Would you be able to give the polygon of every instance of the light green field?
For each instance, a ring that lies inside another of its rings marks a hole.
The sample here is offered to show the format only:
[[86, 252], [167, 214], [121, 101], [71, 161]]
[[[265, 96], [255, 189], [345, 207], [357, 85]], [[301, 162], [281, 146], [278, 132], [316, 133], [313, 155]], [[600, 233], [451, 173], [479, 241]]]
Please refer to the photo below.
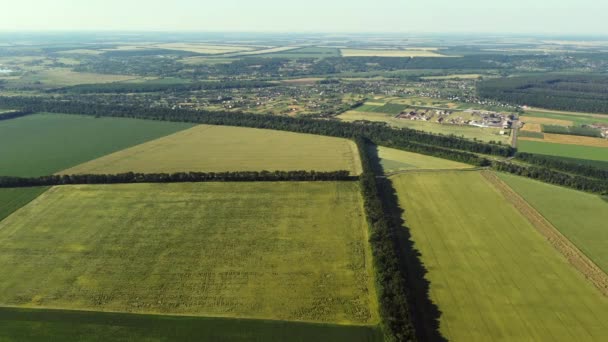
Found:
[[187, 130], [97, 159], [64, 171], [65, 174], [142, 172], [151, 173], [167, 173], [189, 171], [216, 172], [227, 171], [297, 170], [310, 170], [325, 171], [348, 170], [355, 174], [360, 174], [361, 168], [357, 148], [352, 141], [344, 139], [279, 131], [237, 127], [200, 125]]
[[18, 80], [14, 81], [17, 84], [27, 84], [39, 82], [43, 85], [50, 86], [70, 86], [80, 84], [109, 83], [129, 80], [139, 78], [136, 76], [100, 74], [94, 73], [75, 72], [68, 69], [60, 68], [54, 68], [52, 69], [48, 69], [25, 76]]
[[608, 300], [555, 250], [535, 228], [478, 172], [451, 172], [414, 173], [392, 177], [415, 246], [421, 253], [421, 259], [428, 271], [426, 277], [430, 282], [430, 295], [441, 311], [440, 328], [443, 335], [450, 341], [603, 341], [608, 335]]
[[191, 124], [120, 118], [96, 118], [89, 116], [58, 114], [36, 114], [15, 119], [0, 121], [0, 176], [15, 176], [28, 177], [48, 175], [102, 156], [117, 151], [191, 127]]
[[437, 53], [435, 50], [423, 49], [405, 49], [401, 50], [393, 49], [340, 49], [341, 53], [343, 57], [411, 57], [452, 57]]
[[366, 120], [376, 122], [385, 122], [391, 126], [402, 128], [410, 128], [438, 134], [450, 135], [454, 135], [471, 139], [477, 139], [481, 141], [500, 141], [507, 144], [509, 140], [509, 136], [502, 136], [498, 134], [501, 129], [487, 128], [482, 128], [470, 126], [465, 126], [441, 124], [430, 122], [401, 119], [396, 118], [392, 115], [380, 113], [374, 113], [354, 111], [348, 111], [338, 116], [339, 119], [349, 122], [360, 120]]
[[459, 169], [470, 168], [473, 166], [439, 158], [424, 155], [400, 150], [379, 146], [377, 150], [383, 170], [388, 173], [398, 171], [418, 169]]
[[357, 182], [258, 182], [254, 183], [194, 183], [60, 186], [52, 188], [32, 202], [0, 222], [0, 306], [193, 315], [271, 319], [351, 324], [376, 324], [378, 320], [370, 252], [367, 246], [367, 227]]
[[588, 146], [564, 144], [549, 143], [545, 142], [522, 140], [518, 140], [518, 150], [521, 152], [525, 152], [546, 155], [571, 158], [584, 159], [608, 162], [608, 148], [602, 147]]
[[608, 216], [608, 203], [599, 196], [566, 188], [560, 187], [521, 177], [505, 174], [499, 174], [500, 178], [515, 190], [585, 254], [608, 274]]

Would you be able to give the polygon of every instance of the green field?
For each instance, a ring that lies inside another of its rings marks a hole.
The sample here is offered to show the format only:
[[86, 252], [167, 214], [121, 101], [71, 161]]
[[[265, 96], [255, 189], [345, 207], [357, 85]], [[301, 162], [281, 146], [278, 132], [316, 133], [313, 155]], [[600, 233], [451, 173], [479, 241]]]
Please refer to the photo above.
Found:
[[515, 190], [585, 254], [607, 273], [608, 271], [608, 228], [608, 203], [599, 196], [566, 188], [560, 187], [521, 177], [505, 174], [499, 174], [500, 178]]
[[308, 58], [317, 58], [336, 57], [340, 57], [340, 51], [336, 48], [314, 47], [306, 47], [302, 48], [290, 50], [272, 53], [268, 53], [261, 55], [262, 57], [283, 58], [295, 59]]
[[518, 140], [518, 150], [521, 152], [533, 153], [537, 154], [570, 158], [594, 160], [604, 162], [608, 162], [608, 149], [603, 147], [586, 146], [550, 143], [535, 141]]
[[555, 250], [535, 228], [478, 172], [450, 172], [414, 173], [392, 177], [415, 247], [421, 254], [421, 259], [428, 271], [426, 277], [430, 282], [430, 295], [441, 311], [440, 330], [449, 341], [488, 341], [493, 340], [516, 341], [600, 341], [608, 337], [608, 300]]
[[376, 105], [366, 104], [355, 109], [355, 111], [364, 112], [371, 112], [388, 114], [397, 115], [407, 108], [407, 105], [387, 103], [383, 105]]
[[0, 121], [0, 146], [4, 146], [0, 151], [0, 175], [7, 176], [35, 176], [48, 175], [119, 150], [170, 134], [191, 127], [190, 124], [118, 118], [95, 118], [87, 116], [56, 114], [37, 114], [10, 120]]
[[343, 113], [337, 117], [344, 121], [349, 122], [361, 120], [365, 120], [375, 122], [384, 122], [393, 127], [415, 129], [433, 133], [448, 135], [453, 135], [487, 142], [492, 141], [498, 141], [507, 144], [511, 137], [499, 135], [500, 128], [483, 128], [468, 126], [452, 125], [421, 121], [415, 121], [395, 118], [393, 115], [380, 113], [363, 112], [354, 110]]
[[0, 270], [0, 306], [228, 317], [267, 319], [365, 325], [376, 325], [378, 318], [370, 252], [367, 246], [367, 227], [357, 182], [259, 182], [255, 183], [194, 183], [60, 186], [52, 188], [27, 205], [0, 222]]
[[76, 311], [4, 308], [0, 308], [0, 341], [28, 341], [199, 341], [343, 341], [348, 342], [352, 341], [371, 342], [383, 340], [381, 332], [373, 326], [336, 325], [264, 320], [251, 320], [228, 318], [186, 317]]
[[13, 189], [9, 188], [0, 188], [0, 221], [8, 216], [15, 211], [31, 201], [37, 197], [49, 188], [43, 187], [34, 187], [32, 188], [17, 188]]
[[527, 110], [523, 117], [531, 117], [553, 119], [557, 120], [572, 121], [576, 125], [590, 124], [599, 123], [608, 123], [608, 116], [604, 115], [593, 114], [577, 113], [559, 112], [545, 111], [531, 110]]
[[348, 170], [355, 174], [360, 174], [361, 168], [357, 148], [351, 140], [330, 137], [270, 130], [223, 126], [199, 125], [178, 133], [121, 151], [64, 171], [67, 174], [92, 173], [120, 173], [125, 172], [168, 173], [184, 171], [201, 171], [210, 172], [233, 171], [290, 170], [310, 170], [325, 171]]
[[377, 151], [380, 162], [384, 172], [392, 172], [408, 170], [423, 169], [457, 169], [472, 168], [473, 166], [448, 160], [424, 155], [400, 150], [378, 146]]

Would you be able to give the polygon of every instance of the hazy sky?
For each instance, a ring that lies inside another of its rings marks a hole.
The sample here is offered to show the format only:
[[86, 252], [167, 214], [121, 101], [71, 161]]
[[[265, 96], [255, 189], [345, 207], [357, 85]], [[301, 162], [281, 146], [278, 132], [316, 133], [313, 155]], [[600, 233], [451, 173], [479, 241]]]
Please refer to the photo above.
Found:
[[0, 4], [0, 30], [7, 31], [34, 30], [126, 30], [187, 31], [324, 32], [405, 32], [420, 33], [449, 32], [486, 33], [531, 33], [608, 35], [608, 0], [364, 0], [142, 0], [3, 0]]

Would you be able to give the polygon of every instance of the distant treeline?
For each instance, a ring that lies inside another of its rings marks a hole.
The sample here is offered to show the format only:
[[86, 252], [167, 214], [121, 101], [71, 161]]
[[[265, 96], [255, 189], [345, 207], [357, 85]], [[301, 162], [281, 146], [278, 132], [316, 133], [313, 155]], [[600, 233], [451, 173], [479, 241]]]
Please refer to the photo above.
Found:
[[600, 129], [596, 129], [587, 127], [582, 127], [572, 126], [568, 127], [557, 125], [542, 125], [542, 132], [545, 133], [559, 134], [572, 135], [593, 137], [597, 137], [601, 138], [602, 137]]
[[505, 172], [538, 180], [543, 182], [571, 188], [578, 190], [606, 195], [608, 194], [608, 178], [600, 179], [590, 178], [578, 175], [574, 175], [557, 171], [546, 167], [524, 166], [506, 162], [495, 162], [493, 166], [494, 170]]
[[0, 188], [5, 188], [87, 184], [113, 184], [136, 183], [167, 183], [190, 182], [244, 182], [277, 181], [324, 181], [357, 180], [358, 177], [350, 175], [349, 171], [342, 170], [328, 172], [306, 171], [249, 171], [227, 172], [182, 172], [169, 174], [165, 173], [142, 173], [102, 174], [62, 175], [54, 175], [30, 178], [0, 176]]
[[5, 120], [12, 119], [32, 114], [34, 113], [33, 111], [25, 109], [25, 110], [14, 111], [5, 113], [0, 113], [0, 121]]
[[374, 125], [359, 124], [342, 122], [337, 120], [324, 120], [305, 118], [296, 118], [285, 116], [257, 115], [219, 111], [209, 111], [182, 109], [154, 108], [112, 105], [95, 105], [71, 101], [47, 100], [31, 97], [0, 97], [0, 105], [7, 107], [27, 108], [40, 112], [68, 113], [99, 116], [122, 117], [218, 125], [237, 126], [279, 130], [301, 133], [306, 133], [348, 138], [363, 136], [375, 144], [448, 159], [480, 166], [489, 165], [489, 161], [485, 157], [480, 157], [475, 153], [507, 157], [513, 155], [515, 151], [511, 146], [496, 144], [490, 144], [469, 140], [454, 136], [439, 135], [411, 129], [403, 128], [399, 129]]
[[47, 92], [54, 93], [73, 93], [78, 94], [101, 93], [133, 93], [154, 92], [169, 91], [178, 92], [187, 91], [210, 90], [232, 89], [239, 88], [263, 88], [276, 86], [277, 84], [268, 82], [258, 81], [219, 81], [215, 82], [211, 81], [206, 82], [178, 83], [169, 83], [165, 84], [158, 82], [151, 81], [147, 83], [116, 83], [94, 84], [86, 84], [73, 86], [50, 90]]
[[608, 180], [608, 168], [601, 168], [590, 165], [581, 164], [575, 162], [542, 155], [519, 152], [516, 155], [516, 159], [523, 161], [530, 164], [559, 171], [578, 175], [586, 177], [599, 179]]
[[608, 113], [608, 76], [602, 75], [580, 74], [582, 75], [547, 75], [527, 76], [493, 79], [486, 80], [478, 84], [478, 94], [482, 97], [517, 104], [561, 110], [601, 113]]
[[393, 227], [390, 220], [390, 215], [384, 205], [377, 184], [377, 180], [370, 157], [367, 143], [364, 138], [358, 136], [355, 140], [358, 147], [362, 164], [363, 173], [360, 177], [360, 184], [364, 202], [364, 206], [370, 231], [370, 240], [376, 274], [377, 286], [383, 330], [387, 336], [386, 341], [415, 341], [416, 337], [408, 302], [409, 292], [406, 283], [405, 274], [401, 268], [402, 263], [399, 258], [397, 239], [395, 229], [402, 229], [402, 227]]

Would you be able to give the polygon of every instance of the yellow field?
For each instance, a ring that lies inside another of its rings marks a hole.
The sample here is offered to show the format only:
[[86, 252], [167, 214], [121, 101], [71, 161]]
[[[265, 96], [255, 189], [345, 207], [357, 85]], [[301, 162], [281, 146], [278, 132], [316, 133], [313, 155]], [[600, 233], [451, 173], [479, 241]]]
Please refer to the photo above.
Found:
[[254, 49], [253, 47], [241, 46], [219, 45], [206, 44], [188, 43], [169, 43], [165, 44], [159, 44], [152, 46], [155, 48], [174, 50], [186, 51], [198, 53], [209, 54], [220, 54], [236, 52], [245, 51], [250, 51]]
[[436, 76], [431, 76], [421, 77], [421, 79], [426, 80], [439, 80], [460, 79], [477, 79], [481, 77], [481, 75], [479, 74], [454, 74], [456, 75]]
[[522, 128], [521, 130], [523, 131], [536, 132], [542, 132], [542, 125], [537, 123], [526, 123]]
[[390, 148], [378, 146], [378, 156], [382, 165], [384, 172], [388, 173], [398, 171], [418, 169], [422, 169], [426, 170], [433, 169], [457, 169], [472, 168], [472, 166], [465, 164], [444, 159], [429, 156]]
[[266, 49], [251, 51], [237, 52], [233, 54], [230, 55], [232, 56], [241, 56], [250, 55], [267, 54], [281, 52], [297, 49], [299, 47], [286, 46], [282, 46], [284, 47], [275, 47]]
[[187, 130], [120, 151], [60, 172], [66, 174], [142, 172], [149, 173], [166, 173], [196, 171], [204, 172], [282, 170], [308, 170], [325, 171], [348, 170], [353, 174], [360, 174], [361, 168], [358, 151], [354, 143], [350, 140], [323, 136], [238, 127], [199, 125]]
[[415, 50], [411, 49], [405, 50], [372, 49], [340, 49], [341, 53], [343, 57], [408, 57], [450, 57], [443, 55], [439, 54], [431, 50]]
[[75, 50], [59, 51], [58, 54], [77, 54], [94, 55], [98, 55], [104, 52], [99, 50], [79, 49], [73, 49]]
[[[608, 147], [608, 139], [588, 137], [584, 136], [567, 135], [561, 134], [556, 134], [544, 133], [544, 139], [524, 137], [519, 138], [520, 140], [537, 141], [551, 143], [555, 143], [572, 145], [576, 145], [598, 147]], [[608, 153], [608, 150], [605, 152]]]
[[522, 122], [526, 123], [527, 124], [536, 124], [543, 125], [541, 124], [553, 125], [568, 126], [572, 126], [574, 125], [573, 121], [569, 121], [565, 120], [548, 118], [536, 117], [525, 116], [521, 116], [520, 118]]

